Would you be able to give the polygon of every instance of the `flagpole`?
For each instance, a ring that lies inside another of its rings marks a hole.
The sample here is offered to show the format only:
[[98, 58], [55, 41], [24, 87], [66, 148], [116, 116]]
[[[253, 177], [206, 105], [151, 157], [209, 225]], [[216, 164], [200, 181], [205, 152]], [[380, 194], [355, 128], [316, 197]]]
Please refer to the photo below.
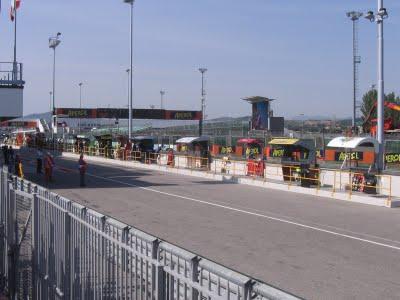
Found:
[[17, 80], [17, 42], [17, 13], [16, 0], [14, 0], [14, 55], [13, 66], [14, 76], [13, 80]]

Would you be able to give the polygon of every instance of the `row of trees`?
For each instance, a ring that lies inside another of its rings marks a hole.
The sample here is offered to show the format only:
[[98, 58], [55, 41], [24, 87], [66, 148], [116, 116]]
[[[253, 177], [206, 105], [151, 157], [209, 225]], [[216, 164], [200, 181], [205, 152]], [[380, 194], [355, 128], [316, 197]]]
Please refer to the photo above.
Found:
[[[372, 113], [370, 118], [367, 120], [373, 107], [377, 101], [377, 89], [373, 89], [364, 94], [362, 99], [361, 112], [365, 130], [369, 130], [371, 126], [371, 119], [377, 119], [377, 113], [376, 108]], [[392, 118], [394, 128], [400, 128], [400, 111], [396, 111], [385, 107], [385, 119]], [[396, 96], [394, 92], [385, 95], [385, 101], [393, 103], [400, 105], [400, 97]]]

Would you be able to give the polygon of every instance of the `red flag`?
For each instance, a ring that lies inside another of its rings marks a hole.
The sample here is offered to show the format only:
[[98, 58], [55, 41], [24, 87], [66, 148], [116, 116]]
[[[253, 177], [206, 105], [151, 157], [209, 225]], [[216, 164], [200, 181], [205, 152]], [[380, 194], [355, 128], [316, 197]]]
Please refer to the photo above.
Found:
[[21, 0], [11, 0], [10, 17], [11, 21], [14, 21], [15, 17], [15, 13], [18, 8], [19, 8], [21, 4]]

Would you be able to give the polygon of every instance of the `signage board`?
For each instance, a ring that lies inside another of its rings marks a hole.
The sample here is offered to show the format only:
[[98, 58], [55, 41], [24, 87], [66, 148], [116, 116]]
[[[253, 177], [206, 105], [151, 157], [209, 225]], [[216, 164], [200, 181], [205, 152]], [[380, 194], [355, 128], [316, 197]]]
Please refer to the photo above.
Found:
[[[129, 110], [127, 109], [104, 108], [90, 109], [68, 108], [57, 108], [56, 113], [59, 117], [64, 118], [80, 118], [93, 119], [97, 118], [118, 119], [129, 119]], [[166, 120], [200, 120], [202, 115], [201, 111], [184, 111], [174, 110], [152, 109], [132, 109], [132, 115], [134, 119], [143, 119]]]
[[386, 153], [385, 156], [385, 161], [387, 164], [400, 163], [400, 153]]
[[363, 159], [364, 153], [362, 152], [350, 152], [339, 151], [335, 152], [335, 161], [344, 161], [346, 158], [346, 160], [357, 161], [362, 161]]

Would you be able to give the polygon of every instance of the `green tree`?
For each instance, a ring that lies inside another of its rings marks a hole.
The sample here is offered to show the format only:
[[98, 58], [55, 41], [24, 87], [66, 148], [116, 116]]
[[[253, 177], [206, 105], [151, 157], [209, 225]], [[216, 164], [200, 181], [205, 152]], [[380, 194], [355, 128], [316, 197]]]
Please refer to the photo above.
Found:
[[[369, 131], [371, 126], [371, 120], [377, 118], [377, 111], [374, 107], [377, 100], [377, 90], [373, 89], [364, 94], [362, 100], [362, 104], [360, 109], [362, 114], [362, 117], [364, 125], [364, 130]], [[400, 128], [400, 112], [385, 107], [385, 119], [390, 118], [393, 120], [393, 124], [395, 128]], [[388, 102], [395, 103], [400, 105], [400, 98], [393, 93], [385, 95], [385, 101]]]

